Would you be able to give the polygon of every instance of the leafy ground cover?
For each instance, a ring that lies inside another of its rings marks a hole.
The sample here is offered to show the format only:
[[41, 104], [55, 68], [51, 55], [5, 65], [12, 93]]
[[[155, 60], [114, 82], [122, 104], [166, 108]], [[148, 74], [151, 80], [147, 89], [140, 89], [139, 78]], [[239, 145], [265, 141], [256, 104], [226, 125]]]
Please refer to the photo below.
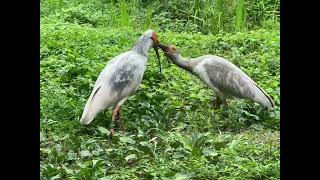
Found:
[[[166, 64], [163, 55], [163, 74], [159, 73], [158, 65], [154, 53], [150, 51], [148, 65], [140, 88], [135, 95], [129, 98], [122, 108], [122, 116], [125, 131], [119, 132], [110, 139], [108, 130], [112, 111], [104, 111], [88, 126], [80, 126], [79, 119], [86, 101], [98, 75], [108, 61], [114, 56], [131, 48], [141, 33], [153, 23], [154, 19], [149, 19], [150, 23], [143, 26], [144, 20], [139, 29], [129, 25], [125, 26], [126, 19], [113, 19], [117, 22], [122, 22], [124, 26], [103, 24], [101, 18], [113, 18], [102, 14], [94, 14], [104, 10], [93, 11], [97, 3], [79, 3], [75, 6], [67, 6], [65, 1], [42, 1], [41, 9], [40, 44], [41, 104], [40, 115], [41, 119], [40, 132], [40, 176], [44, 179], [280, 179], [280, 61], [279, 24], [275, 21], [264, 21], [259, 28], [233, 32], [226, 30], [215, 33], [208, 33], [199, 29], [179, 31], [179, 23], [169, 23], [155, 26], [161, 43], [176, 45], [184, 56], [194, 57], [206, 54], [213, 54], [227, 58], [239, 67], [261, 86], [274, 99], [276, 106], [272, 112], [265, 112], [259, 105], [247, 100], [229, 100], [229, 109], [225, 111], [211, 109], [211, 103], [214, 93], [195, 77], [173, 65]], [[111, 9], [121, 5], [121, 2], [100, 4]], [[138, 18], [140, 14], [135, 15], [123, 7], [130, 17]], [[82, 16], [87, 18], [79, 22]], [[178, 27], [170, 29], [169, 25]]]

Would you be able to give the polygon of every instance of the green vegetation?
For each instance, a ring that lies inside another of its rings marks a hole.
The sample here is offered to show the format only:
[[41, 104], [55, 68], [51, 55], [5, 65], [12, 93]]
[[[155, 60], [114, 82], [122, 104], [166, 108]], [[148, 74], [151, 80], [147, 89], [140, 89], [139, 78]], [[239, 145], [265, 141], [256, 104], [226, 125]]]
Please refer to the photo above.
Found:
[[[239, 0], [149, 1], [143, 0], [119, 1], [95, 0], [87, 1], [41, 0], [40, 53], [41, 94], [40, 175], [43, 179], [280, 179], [280, 85], [279, 0]], [[274, 99], [276, 106], [272, 112], [265, 112], [259, 105], [247, 100], [229, 100], [229, 110], [211, 110], [211, 103], [214, 93], [195, 77], [173, 65], [166, 64], [162, 55], [163, 74], [159, 74], [158, 64], [154, 53], [150, 51], [148, 65], [140, 88], [122, 107], [122, 116], [125, 131], [117, 133], [110, 140], [108, 130], [111, 119], [111, 111], [104, 111], [88, 126], [81, 126], [79, 121], [83, 108], [98, 75], [111, 58], [131, 48], [141, 33], [150, 27], [158, 32], [159, 42], [176, 45], [184, 56], [194, 57], [206, 54], [213, 54], [227, 58], [239, 67], [261, 86]]]
[[269, 26], [270, 22], [276, 25], [279, 21], [280, 0], [201, 0], [188, 1], [168, 0], [159, 1], [143, 0], [119, 0], [76, 0], [72, 1], [58, 0], [41, 0], [41, 18], [45, 21], [50, 21], [57, 19], [67, 23], [76, 23], [96, 27], [101, 27], [116, 28], [121, 27], [132, 28], [136, 30], [143, 31], [147, 27], [151, 27], [156, 30], [161, 31], [171, 30], [177, 32], [201, 32], [205, 34], [215, 34], [223, 32], [233, 32], [245, 30], [254, 30]]

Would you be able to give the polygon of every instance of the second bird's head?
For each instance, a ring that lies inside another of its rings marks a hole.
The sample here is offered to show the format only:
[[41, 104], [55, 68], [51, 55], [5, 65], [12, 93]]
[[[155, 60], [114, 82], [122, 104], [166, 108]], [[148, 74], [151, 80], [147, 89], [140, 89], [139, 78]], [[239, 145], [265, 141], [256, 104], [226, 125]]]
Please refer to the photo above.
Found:
[[168, 57], [171, 61], [172, 59], [176, 59], [178, 58], [180, 54], [176, 47], [172, 45], [165, 45], [159, 44], [158, 47], [161, 48], [164, 53], [165, 53], [166, 57]]

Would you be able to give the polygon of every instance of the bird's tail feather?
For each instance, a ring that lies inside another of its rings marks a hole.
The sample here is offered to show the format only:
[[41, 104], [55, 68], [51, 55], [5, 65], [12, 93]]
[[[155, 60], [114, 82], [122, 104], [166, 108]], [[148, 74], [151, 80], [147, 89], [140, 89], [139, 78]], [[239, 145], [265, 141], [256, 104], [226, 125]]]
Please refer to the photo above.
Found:
[[101, 87], [100, 85], [99, 87], [94, 89], [91, 94], [85, 106], [82, 116], [80, 120], [80, 123], [83, 124], [87, 125], [88, 124], [94, 119], [95, 115], [95, 114], [90, 111], [90, 109], [91, 103], [94, 97], [97, 93]]
[[85, 114], [84, 112], [80, 120], [80, 122], [81, 124], [86, 125], [90, 124], [94, 118], [94, 114], [89, 111], [88, 110]]
[[274, 103], [271, 97], [260, 87], [255, 83], [255, 86], [260, 90], [259, 92], [261, 93], [257, 93], [255, 98], [257, 102], [264, 106], [268, 108], [273, 108], [275, 104]]

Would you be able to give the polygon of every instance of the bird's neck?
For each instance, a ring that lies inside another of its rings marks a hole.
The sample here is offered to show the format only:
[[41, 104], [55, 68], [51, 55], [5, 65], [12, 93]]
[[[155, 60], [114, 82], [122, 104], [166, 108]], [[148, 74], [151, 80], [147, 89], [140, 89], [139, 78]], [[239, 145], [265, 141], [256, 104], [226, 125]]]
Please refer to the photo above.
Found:
[[183, 57], [179, 54], [180, 55], [176, 55], [175, 57], [170, 58], [174, 64], [178, 65], [177, 66], [190, 72], [192, 72], [192, 66], [190, 61]]
[[152, 41], [151, 39], [147, 39], [142, 37], [133, 47], [132, 50], [142, 55], [147, 56], [148, 54], [149, 49], [152, 47]]

